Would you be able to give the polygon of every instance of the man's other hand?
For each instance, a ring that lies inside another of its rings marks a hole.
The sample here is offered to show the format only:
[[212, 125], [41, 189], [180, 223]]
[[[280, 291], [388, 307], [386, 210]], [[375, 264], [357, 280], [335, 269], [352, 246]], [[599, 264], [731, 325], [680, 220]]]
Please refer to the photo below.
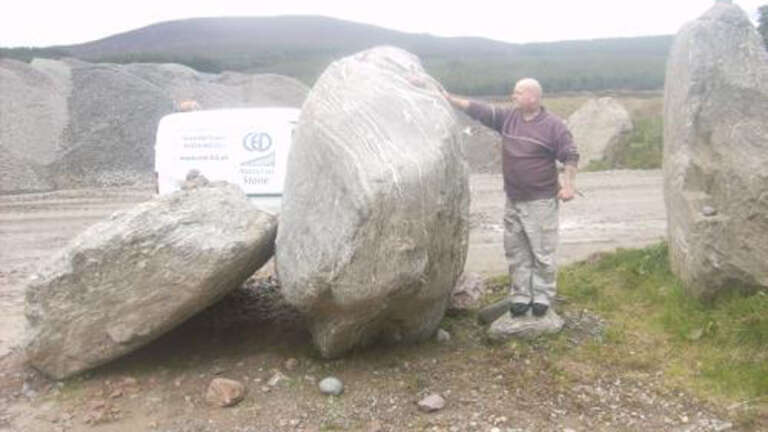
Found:
[[569, 201], [573, 199], [575, 195], [575, 192], [573, 187], [569, 185], [563, 185], [558, 192], [557, 197], [561, 200], [565, 202]]

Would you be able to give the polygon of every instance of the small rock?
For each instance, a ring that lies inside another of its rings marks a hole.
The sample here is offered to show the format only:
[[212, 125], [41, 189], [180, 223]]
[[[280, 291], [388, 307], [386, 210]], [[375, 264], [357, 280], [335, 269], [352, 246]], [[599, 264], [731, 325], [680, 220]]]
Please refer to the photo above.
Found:
[[432, 412], [440, 410], [445, 407], [445, 401], [440, 395], [436, 394], [432, 394], [418, 402], [419, 409], [424, 412]]
[[206, 398], [207, 402], [213, 405], [224, 407], [232, 406], [243, 400], [245, 392], [243, 384], [237, 381], [224, 378], [216, 378], [211, 381], [206, 394]]
[[275, 387], [276, 386], [281, 382], [287, 379], [287, 377], [283, 374], [281, 372], [277, 371], [270, 379], [267, 384], [271, 387]]
[[733, 429], [734, 425], [730, 422], [724, 422], [717, 420], [713, 420], [712, 422], [713, 430], [716, 432], [724, 432]]
[[115, 399], [123, 396], [123, 391], [120, 389], [118, 389], [114, 391], [109, 395], [110, 398]]
[[344, 392], [344, 388], [343, 383], [338, 379], [334, 377], [327, 377], [320, 381], [319, 386], [320, 391], [325, 394], [328, 394], [337, 396]]
[[709, 217], [717, 215], [717, 210], [710, 206], [705, 206], [701, 209], [701, 213], [705, 216]]
[[442, 329], [438, 329], [436, 336], [436, 338], [437, 342], [442, 343], [443, 343], [447, 342], [451, 340], [451, 336], [450, 333]]
[[285, 363], [285, 369], [289, 371], [295, 370], [298, 365], [298, 360], [294, 358], [289, 358]]
[[449, 306], [449, 311], [459, 312], [473, 309], [477, 307], [481, 298], [486, 294], [486, 287], [484, 278], [478, 274], [473, 273], [464, 274], [459, 278], [452, 294]]
[[33, 390], [32, 389], [30, 385], [26, 382], [24, 382], [22, 388], [22, 393], [25, 397], [29, 399], [33, 399], [37, 396], [37, 392]]
[[208, 179], [200, 173], [200, 171], [196, 169], [192, 169], [187, 173], [185, 181], [182, 185], [182, 190], [186, 190], [204, 187], [208, 186], [210, 183]]

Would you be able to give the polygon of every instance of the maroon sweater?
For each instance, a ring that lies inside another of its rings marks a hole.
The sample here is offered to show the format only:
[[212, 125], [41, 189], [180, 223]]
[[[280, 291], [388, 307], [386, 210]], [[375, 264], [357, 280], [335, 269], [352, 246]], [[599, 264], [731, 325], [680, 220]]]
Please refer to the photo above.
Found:
[[576, 166], [578, 162], [579, 156], [571, 134], [561, 119], [542, 108], [540, 113], [529, 121], [524, 121], [522, 111], [512, 108], [505, 108], [476, 102], [472, 102], [466, 111], [468, 115], [500, 133], [502, 137], [502, 162], [505, 190], [510, 200], [523, 201], [551, 198], [556, 197], [558, 190], [558, 175], [555, 161]]

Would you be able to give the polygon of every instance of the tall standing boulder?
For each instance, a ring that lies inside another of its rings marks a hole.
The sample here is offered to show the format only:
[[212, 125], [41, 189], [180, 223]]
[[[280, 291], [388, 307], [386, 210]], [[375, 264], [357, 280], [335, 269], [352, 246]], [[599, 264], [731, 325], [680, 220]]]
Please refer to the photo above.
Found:
[[568, 127], [572, 133], [574, 141], [578, 147], [580, 155], [580, 165], [585, 168], [591, 161], [612, 160], [615, 156], [617, 148], [623, 138], [632, 131], [633, 125], [629, 113], [622, 104], [611, 97], [604, 97], [590, 99], [569, 117], [567, 121]]
[[765, 168], [768, 163], [768, 56], [756, 31], [743, 11], [737, 6], [720, 2], [698, 19], [684, 26], [676, 37], [667, 64], [664, 109], [664, 190], [667, 209], [670, 260], [673, 271], [682, 279], [688, 293], [709, 300], [722, 292], [734, 290], [749, 291], [768, 286], [768, 175]]
[[25, 311], [29, 326], [25, 349], [28, 363], [50, 377], [61, 379], [100, 365], [145, 345], [238, 287], [272, 256], [276, 231], [276, 218], [253, 207], [237, 186], [215, 183], [208, 187], [180, 191], [138, 205], [93, 226], [74, 239], [27, 288]]
[[286, 299], [305, 313], [317, 348], [324, 357], [334, 357], [379, 338], [404, 342], [425, 340], [434, 334], [447, 306], [458, 276], [462, 272], [467, 252], [469, 195], [467, 169], [460, 148], [460, 135], [453, 110], [439, 92], [436, 84], [423, 70], [417, 57], [399, 49], [380, 46], [340, 60], [330, 65], [317, 82], [304, 105], [289, 160], [276, 248], [278, 271]]

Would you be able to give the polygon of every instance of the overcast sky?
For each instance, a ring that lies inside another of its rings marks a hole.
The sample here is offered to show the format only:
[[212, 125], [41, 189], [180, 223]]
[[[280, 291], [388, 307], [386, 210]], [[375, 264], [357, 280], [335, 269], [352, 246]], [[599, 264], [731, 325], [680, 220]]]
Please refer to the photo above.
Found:
[[[94, 40], [159, 22], [194, 17], [234, 16], [321, 15], [380, 26], [401, 31], [432, 34], [440, 36], [480, 36], [514, 43], [667, 34], [675, 33], [686, 22], [696, 18], [712, 6], [714, 0], [533, 0], [528, 2], [509, 0], [495, 1], [477, 0], [452, 2], [448, 1], [388, 0], [374, 2], [321, 0], [255, 0], [181, 1], [171, 0], [95, 1], [67, 0], [63, 1], [9, 0], [11, 4], [0, 14], [0, 47], [72, 44]], [[768, 0], [735, 0], [754, 20], [758, 6], [768, 4]]]

